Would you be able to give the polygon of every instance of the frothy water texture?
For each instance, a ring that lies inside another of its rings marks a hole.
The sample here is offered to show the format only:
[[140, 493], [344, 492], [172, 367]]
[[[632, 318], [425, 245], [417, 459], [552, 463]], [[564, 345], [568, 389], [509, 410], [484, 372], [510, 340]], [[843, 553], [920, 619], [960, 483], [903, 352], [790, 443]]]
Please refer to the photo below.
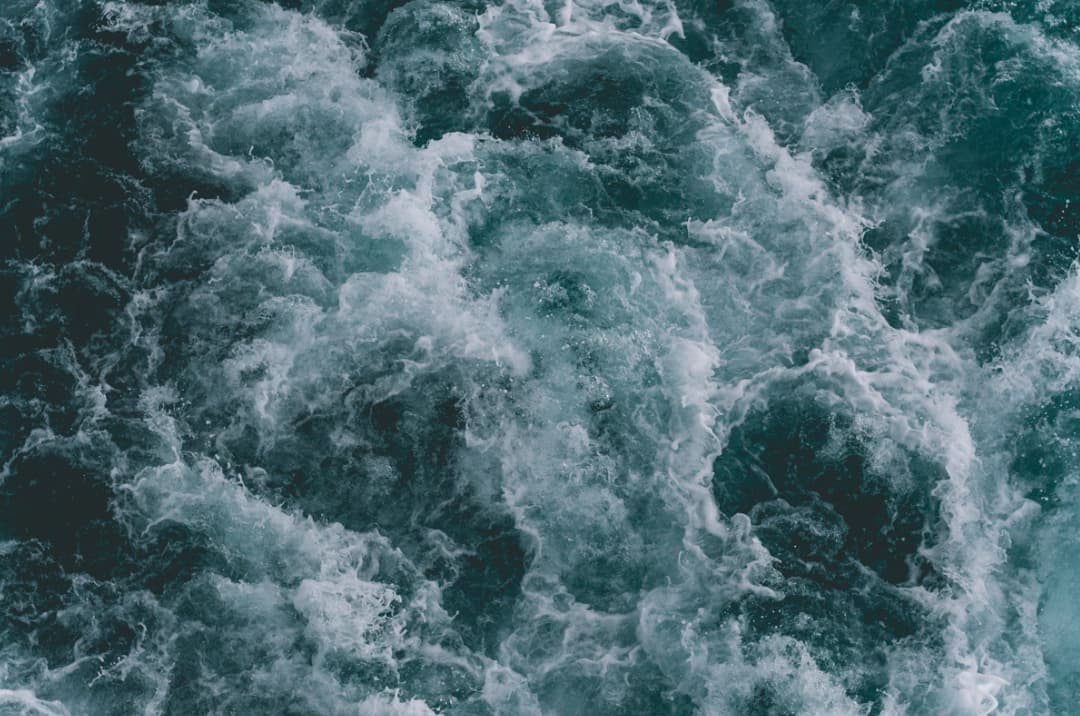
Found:
[[1080, 5], [1072, 0], [205, 0], [4, 0], [0, 5], [0, 321], [0, 715], [256, 714], [325, 715], [774, 715], [1073, 714], [1080, 698]]

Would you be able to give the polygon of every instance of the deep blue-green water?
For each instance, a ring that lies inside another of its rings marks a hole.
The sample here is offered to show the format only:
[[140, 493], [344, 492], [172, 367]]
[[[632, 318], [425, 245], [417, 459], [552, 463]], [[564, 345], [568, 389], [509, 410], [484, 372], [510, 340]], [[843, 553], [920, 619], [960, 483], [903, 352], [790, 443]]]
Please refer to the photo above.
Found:
[[315, 0], [0, 0], [0, 715], [277, 715], [1077, 715], [1080, 711], [1080, 4], [1074, 0]]

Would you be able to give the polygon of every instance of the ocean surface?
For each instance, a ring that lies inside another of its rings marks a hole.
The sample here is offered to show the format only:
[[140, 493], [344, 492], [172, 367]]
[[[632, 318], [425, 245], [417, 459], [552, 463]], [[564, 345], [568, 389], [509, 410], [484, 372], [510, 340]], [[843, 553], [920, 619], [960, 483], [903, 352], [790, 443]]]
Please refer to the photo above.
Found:
[[0, 0], [0, 713], [4, 716], [158, 715], [467, 716], [1080, 715], [1080, 2], [1073, 0], [165, 0]]

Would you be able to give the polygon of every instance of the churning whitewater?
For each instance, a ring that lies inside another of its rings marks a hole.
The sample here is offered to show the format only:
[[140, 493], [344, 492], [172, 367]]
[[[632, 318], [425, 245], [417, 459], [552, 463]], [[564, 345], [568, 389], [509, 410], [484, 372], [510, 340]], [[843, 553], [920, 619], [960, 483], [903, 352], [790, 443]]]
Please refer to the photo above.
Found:
[[1076, 0], [164, 0], [2, 0], [0, 17], [0, 715], [645, 715], [1066, 715], [1080, 708], [1080, 9]]

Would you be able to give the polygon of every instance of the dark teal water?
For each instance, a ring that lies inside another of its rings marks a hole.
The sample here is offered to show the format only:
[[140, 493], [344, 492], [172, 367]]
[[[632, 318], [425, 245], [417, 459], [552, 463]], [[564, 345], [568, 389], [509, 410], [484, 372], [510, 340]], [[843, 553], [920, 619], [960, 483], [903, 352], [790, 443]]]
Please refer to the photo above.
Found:
[[1080, 4], [1070, 0], [878, 0], [874, 2], [763, 0], [340, 0], [135, 2], [3, 0], [0, 24], [0, 714], [616, 715], [1077, 714], [1080, 694]]

